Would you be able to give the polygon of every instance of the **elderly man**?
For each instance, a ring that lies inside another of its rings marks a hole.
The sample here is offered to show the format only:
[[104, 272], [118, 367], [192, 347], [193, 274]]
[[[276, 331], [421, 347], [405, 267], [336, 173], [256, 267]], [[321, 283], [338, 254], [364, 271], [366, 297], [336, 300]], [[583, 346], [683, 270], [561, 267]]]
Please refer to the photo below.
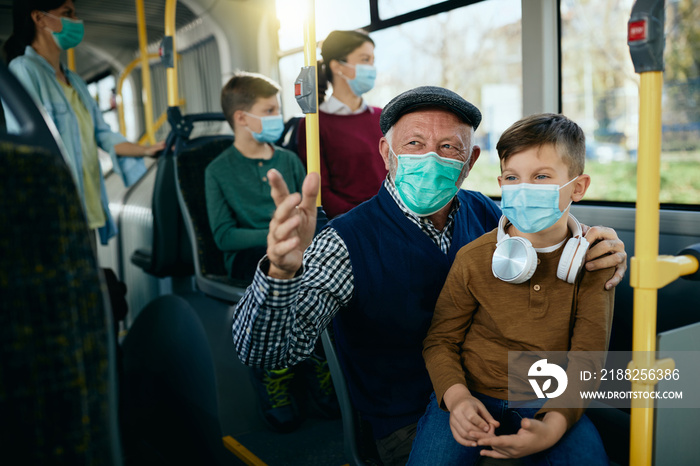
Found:
[[[335, 316], [334, 329], [338, 352], [348, 383], [353, 405], [371, 425], [381, 459], [386, 465], [406, 464], [417, 423], [426, 406], [432, 389], [421, 351], [438, 296], [458, 249], [496, 227], [501, 211], [488, 197], [476, 192], [458, 189], [481, 153], [474, 143], [474, 132], [482, 119], [479, 110], [454, 92], [438, 87], [426, 86], [410, 90], [394, 98], [382, 111], [380, 126], [384, 135], [378, 146], [389, 173], [377, 196], [334, 220], [314, 239], [316, 216], [315, 202], [319, 184], [318, 175], [307, 175], [301, 194], [289, 194], [281, 175], [273, 171], [268, 174], [277, 209], [270, 224], [267, 253], [234, 316], [233, 335], [239, 357], [246, 365], [276, 367], [296, 364], [310, 355], [321, 332]], [[619, 264], [619, 270], [606, 286], [616, 286], [626, 269], [624, 246], [612, 229], [591, 228], [586, 237], [592, 242], [605, 238], [589, 253], [589, 257], [604, 256], [586, 265], [590, 270]]]

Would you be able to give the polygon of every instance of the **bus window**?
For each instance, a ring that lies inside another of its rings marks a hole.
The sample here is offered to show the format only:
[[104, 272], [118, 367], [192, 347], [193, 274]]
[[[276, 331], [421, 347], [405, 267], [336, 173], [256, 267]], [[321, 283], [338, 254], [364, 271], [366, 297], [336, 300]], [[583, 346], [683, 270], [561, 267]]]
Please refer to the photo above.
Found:
[[116, 108], [116, 85], [114, 75], [108, 75], [97, 81], [88, 84], [88, 89], [93, 97], [98, 103], [99, 107], [102, 112], [105, 122], [115, 131], [120, 131]]
[[[337, 29], [344, 30], [358, 29], [370, 24], [370, 16], [369, 3], [365, 0], [324, 0], [315, 2], [316, 26], [316, 40], [320, 41], [332, 31]], [[276, 8], [277, 16], [280, 22], [279, 35], [279, 48], [282, 53], [291, 49], [303, 47], [304, 31], [303, 33], [305, 11], [303, 6], [304, 2], [289, 0], [276, 0]]]
[[[299, 73], [302, 66], [304, 66], [304, 57], [302, 52], [298, 52], [281, 58], [278, 63], [280, 78], [280, 82], [282, 89], [280, 93], [281, 103], [281, 110], [285, 121], [295, 116], [303, 116], [301, 110], [297, 103], [293, 91], [293, 84]], [[318, 56], [320, 60], [320, 50]]]
[[[561, 1], [562, 97], [563, 113], [581, 125], [587, 137], [587, 171], [594, 181], [586, 195], [587, 200], [634, 202], [636, 198], [636, 169], [639, 103], [639, 77], [634, 71], [627, 43], [627, 25], [633, 1], [610, 2], [605, 0], [577, 1]], [[662, 123], [663, 127], [661, 164], [661, 203], [697, 204], [700, 197], [700, 182], [695, 174], [700, 167], [700, 115], [698, 107], [700, 96], [700, 77], [694, 58], [700, 50], [700, 44], [690, 39], [700, 31], [696, 0], [667, 1], [665, 32], [666, 36]]]
[[454, 90], [481, 109], [483, 120], [476, 134], [476, 141], [482, 149], [482, 154], [463, 187], [490, 195], [501, 196], [496, 178], [500, 173], [495, 146], [501, 133], [514, 122], [522, 117], [522, 89], [521, 0], [489, 0], [460, 8], [371, 33], [377, 45], [375, 52], [375, 64], [378, 70], [377, 85], [366, 97], [372, 104], [383, 106], [394, 96], [410, 88], [422, 85], [436, 85]]
[[382, 106], [401, 92], [417, 86], [432, 85], [445, 87], [458, 93], [481, 109], [484, 119], [477, 133], [484, 149], [488, 149], [488, 139], [491, 133], [504, 129], [522, 116], [522, 102], [521, 4], [520, 0], [497, 0], [482, 2], [370, 33], [376, 43], [375, 62], [378, 71], [376, 88], [366, 95], [369, 102]]
[[[305, 11], [300, 7], [300, 3], [290, 0], [276, 0], [276, 10], [280, 25], [278, 34], [280, 55], [279, 63], [280, 83], [282, 87], [281, 98], [282, 112], [285, 120], [302, 114], [291, 91], [293, 87], [293, 83], [304, 63], [303, 50], [304, 28], [304, 17]], [[317, 42], [321, 41], [333, 30], [347, 30], [358, 29], [370, 24], [370, 17], [369, 4], [366, 0], [326, 0], [316, 2], [316, 28], [315, 32]], [[317, 53], [317, 59], [321, 60], [320, 47]]]
[[[489, 0], [389, 27], [369, 24], [367, 2], [358, 2], [353, 11], [367, 12], [366, 24], [354, 24], [353, 28], [366, 27], [375, 43], [375, 65], [377, 69], [377, 80], [374, 89], [363, 96], [369, 104], [382, 107], [398, 94], [413, 87], [424, 85], [439, 85], [455, 91], [479, 107], [485, 115], [477, 134], [479, 143], [487, 154], [479, 164], [495, 174], [484, 179], [485, 194], [499, 189], [496, 180], [498, 166], [496, 154], [488, 152], [495, 144], [500, 133], [522, 116], [522, 58], [521, 35], [521, 0]], [[280, 39], [282, 57], [279, 62], [285, 120], [300, 113], [290, 89], [303, 63], [302, 51], [292, 49], [287, 55], [282, 44], [283, 26], [280, 26]], [[317, 39], [321, 41], [330, 30], [346, 28], [349, 19], [340, 14], [321, 16], [321, 2], [317, 2]], [[411, 2], [409, 7], [429, 5], [430, 1]], [[282, 23], [284, 11], [277, 11]], [[386, 8], [385, 13], [400, 11]], [[397, 7], [401, 2], [389, 3]], [[278, 1], [278, 7], [286, 2]]]

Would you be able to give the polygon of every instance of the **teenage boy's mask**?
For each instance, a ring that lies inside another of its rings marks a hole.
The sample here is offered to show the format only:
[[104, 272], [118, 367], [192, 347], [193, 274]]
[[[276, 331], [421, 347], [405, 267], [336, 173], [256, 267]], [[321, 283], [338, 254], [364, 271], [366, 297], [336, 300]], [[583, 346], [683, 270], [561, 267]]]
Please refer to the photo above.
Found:
[[452, 159], [441, 157], [434, 152], [423, 154], [402, 154], [396, 155], [390, 147], [391, 154], [397, 157], [398, 163], [395, 178], [395, 185], [400, 196], [406, 206], [410, 211], [419, 216], [428, 216], [442, 209], [455, 195], [460, 188], [456, 185], [464, 166], [464, 162]]
[[504, 215], [518, 230], [524, 233], [535, 233], [549, 228], [561, 218], [563, 212], [559, 210], [559, 191], [578, 178], [578, 176], [561, 186], [554, 184], [534, 184], [524, 183], [502, 186], [502, 193], [501, 208]]
[[245, 112], [247, 115], [261, 120], [262, 129], [259, 133], [254, 132], [248, 128], [248, 129], [252, 134], [256, 141], [263, 143], [273, 143], [279, 140], [284, 130], [284, 123], [282, 115], [275, 115], [260, 117], [250, 113]]
[[62, 50], [67, 50], [75, 47], [82, 41], [84, 34], [84, 25], [82, 20], [72, 19], [64, 17], [59, 17], [43, 11], [43, 14], [60, 20], [62, 24], [62, 28], [60, 32], [51, 31], [53, 39]]

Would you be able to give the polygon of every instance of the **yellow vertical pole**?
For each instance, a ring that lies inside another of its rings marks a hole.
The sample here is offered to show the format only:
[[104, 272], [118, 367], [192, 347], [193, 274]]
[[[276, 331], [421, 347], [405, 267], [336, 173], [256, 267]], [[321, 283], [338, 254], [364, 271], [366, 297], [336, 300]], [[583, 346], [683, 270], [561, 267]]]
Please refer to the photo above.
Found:
[[[680, 256], [658, 256], [659, 227], [660, 161], [661, 154], [664, 27], [664, 0], [636, 0], [628, 24], [628, 42], [636, 73], [640, 73], [640, 101], [635, 240], [635, 256], [630, 259], [630, 283], [634, 289], [633, 354], [629, 369], [644, 371], [673, 370], [676, 364], [672, 358], [656, 360], [656, 350], [657, 290], [681, 276], [688, 275], [691, 280], [700, 280], [698, 255], [700, 244], [691, 246]], [[630, 446], [630, 466], [651, 466], [653, 460], [654, 398], [641, 396], [633, 399], [631, 403]], [[659, 378], [653, 377], [643, 381], [632, 381], [632, 392], [652, 393]]]
[[75, 72], [76, 67], [75, 60], [75, 52], [74, 48], [71, 48], [66, 51], [67, 55], [68, 69]]
[[[663, 79], [663, 71], [640, 73], [640, 103], [639, 140], [635, 237], [635, 273], [656, 274], [658, 253], [661, 134], [661, 102]], [[652, 278], [648, 280], [640, 280], [634, 291], [633, 346], [633, 363], [635, 368], [654, 368], [656, 361], [655, 357], [656, 343], [657, 280]], [[652, 464], [654, 401], [651, 397], [647, 399], [633, 399], [631, 406], [631, 434], [630, 465], [635, 466], [648, 466]], [[632, 391], [649, 392], [654, 391], [654, 385], [632, 382]]]
[[173, 67], [166, 68], [166, 76], [168, 92], [168, 107], [175, 107], [179, 105], [178, 92], [178, 80], [177, 71], [178, 61], [175, 55], [177, 50], [175, 35], [175, 17], [177, 0], [166, 0], [165, 15], [165, 37], [172, 37], [173, 61]]
[[[318, 97], [316, 91], [316, 102], [315, 104], [316, 112], [305, 114], [307, 153], [307, 173], [315, 172], [320, 174], [320, 159], [318, 105]], [[317, 76], [316, 40], [315, 31], [315, 0], [307, 0], [308, 11], [305, 17], [304, 30], [304, 65], [308, 67], [313, 67], [313, 75]], [[317, 206], [321, 206], [321, 194], [319, 189], [317, 200]]]
[[156, 141], [153, 126], [154, 119], [153, 117], [152, 98], [149, 56], [147, 49], [147, 38], [144, 7], [144, 0], [136, 0], [136, 6], [138, 35], [141, 65], [142, 85], [142, 99], [144, 106], [144, 113], [146, 133], [150, 144], [155, 144]]

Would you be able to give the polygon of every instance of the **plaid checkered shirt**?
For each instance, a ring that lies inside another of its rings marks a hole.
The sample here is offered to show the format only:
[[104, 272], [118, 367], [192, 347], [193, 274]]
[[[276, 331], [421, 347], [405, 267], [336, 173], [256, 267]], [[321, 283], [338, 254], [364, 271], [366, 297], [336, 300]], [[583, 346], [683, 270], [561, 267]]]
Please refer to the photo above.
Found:
[[[344, 242], [335, 229], [328, 227], [316, 236], [304, 254], [303, 265], [294, 278], [286, 280], [272, 278], [265, 275], [270, 263], [265, 257], [261, 260], [252, 283], [237, 306], [234, 315], [232, 328], [234, 344], [241, 360], [248, 366], [277, 368], [295, 365], [310, 356], [321, 333], [338, 311], [350, 303], [354, 290], [354, 279], [348, 251]], [[459, 207], [459, 199], [455, 197], [444, 229], [440, 231], [425, 217], [419, 217], [408, 210], [400, 198], [392, 180], [388, 176], [383, 184], [405, 216], [419, 227], [445, 254], [449, 251], [454, 227], [454, 217]]]

